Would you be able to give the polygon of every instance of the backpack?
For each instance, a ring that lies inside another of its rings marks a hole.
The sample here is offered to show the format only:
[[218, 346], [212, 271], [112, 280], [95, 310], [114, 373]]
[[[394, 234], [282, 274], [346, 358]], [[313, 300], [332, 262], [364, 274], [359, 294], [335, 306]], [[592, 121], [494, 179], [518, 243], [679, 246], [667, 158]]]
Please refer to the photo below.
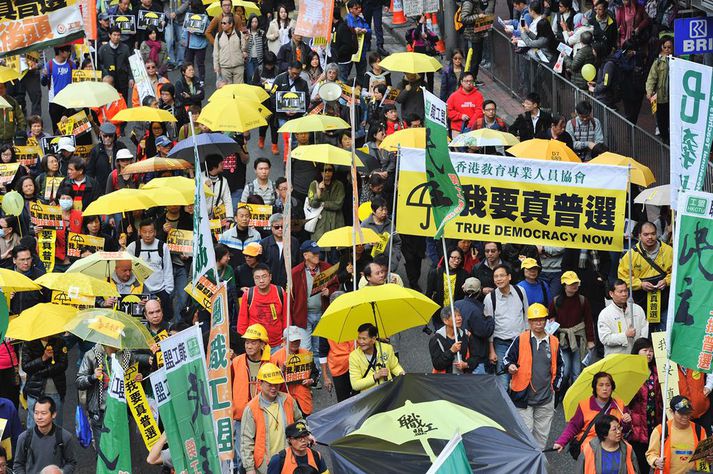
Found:
[[158, 243], [157, 249], [146, 249], [142, 250], [141, 245], [142, 239], [137, 239], [134, 251], [134, 256], [139, 258], [141, 251], [152, 252], [157, 252], [161, 262], [161, 266], [162, 270], [164, 265], [163, 260], [164, 251], [163, 244], [164, 244], [160, 239], [156, 239]]
[[[249, 310], [252, 304], [254, 297], [254, 293], [255, 287], [250, 287], [248, 291], [247, 301], [248, 309]], [[277, 289], [278, 295], [281, 305], [285, 306], [284, 305], [284, 291], [281, 286], [275, 285]]]
[[[55, 425], [55, 442], [53, 455], [57, 453], [58, 446], [61, 449], [62, 459], [64, 459], [65, 451], [65, 446], [62, 437], [62, 428]], [[26, 464], [29, 459], [30, 450], [31, 444], [34, 434], [34, 427], [26, 430], [27, 435], [24, 440], [23, 446], [22, 448], [25, 456]]]
[[[555, 313], [554, 315], [550, 315], [556, 317], [557, 313], [557, 311], [561, 305], [562, 300], [561, 295], [558, 295], [554, 297], [553, 301], [554, 305]], [[584, 308], [585, 297], [583, 295], [579, 294], [578, 293], [578, 297], [580, 305], [580, 309], [583, 310]]]
[[[524, 305], [524, 296], [521, 288], [517, 285], [510, 285], [515, 291], [519, 298], [521, 302], [523, 316], [525, 319], [527, 318], [526, 313], [527, 309]], [[495, 314], [497, 301], [494, 289], [490, 294], [493, 310], [493, 317]]]

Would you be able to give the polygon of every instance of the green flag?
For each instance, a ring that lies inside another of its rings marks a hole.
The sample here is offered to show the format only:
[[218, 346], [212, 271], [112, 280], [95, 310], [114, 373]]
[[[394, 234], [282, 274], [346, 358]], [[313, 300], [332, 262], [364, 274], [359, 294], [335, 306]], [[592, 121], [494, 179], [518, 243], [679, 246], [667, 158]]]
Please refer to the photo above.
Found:
[[188, 464], [182, 444], [178, 422], [175, 414], [170, 392], [166, 378], [165, 368], [161, 367], [150, 376], [151, 385], [158, 408], [160, 420], [167, 438], [168, 446], [175, 472], [179, 474], [188, 472]]
[[124, 371], [116, 357], [112, 355], [111, 362], [111, 376], [109, 388], [106, 394], [106, 407], [100, 437], [96, 473], [101, 474], [128, 474], [132, 472], [130, 444], [128, 425], [128, 410], [125, 397], [124, 386]]
[[713, 372], [713, 307], [710, 296], [710, 290], [713, 280], [713, 194], [700, 192], [679, 193], [677, 221], [675, 230], [672, 284], [669, 299], [669, 313], [667, 321], [669, 337], [670, 359], [682, 366], [697, 371], [709, 373]]
[[9, 312], [7, 300], [5, 295], [0, 293], [0, 341], [4, 341], [5, 337], [9, 324]]
[[426, 139], [426, 174], [431, 203], [437, 230], [434, 239], [439, 239], [443, 237], [445, 225], [463, 211], [465, 202], [461, 185], [450, 158], [447, 139], [447, 108], [444, 102], [424, 88]]
[[426, 474], [459, 474], [473, 472], [469, 463], [464, 445], [460, 434], [456, 434], [444, 448]]

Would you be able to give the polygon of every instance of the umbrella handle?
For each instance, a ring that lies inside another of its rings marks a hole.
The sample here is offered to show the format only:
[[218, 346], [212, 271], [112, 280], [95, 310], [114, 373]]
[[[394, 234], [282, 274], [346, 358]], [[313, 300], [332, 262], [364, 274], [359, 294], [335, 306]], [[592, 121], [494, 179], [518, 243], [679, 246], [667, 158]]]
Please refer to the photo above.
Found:
[[432, 464], [435, 462], [437, 458], [430, 445], [427, 438], [421, 438], [420, 440], [421, 444], [429, 458]]

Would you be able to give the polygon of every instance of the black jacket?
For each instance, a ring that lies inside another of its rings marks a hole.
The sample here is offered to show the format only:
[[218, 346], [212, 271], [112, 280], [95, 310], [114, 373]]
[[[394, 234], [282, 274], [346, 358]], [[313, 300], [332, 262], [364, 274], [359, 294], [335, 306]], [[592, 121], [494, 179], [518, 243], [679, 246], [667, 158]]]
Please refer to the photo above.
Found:
[[334, 28], [333, 26], [331, 48], [332, 54], [331, 58], [333, 62], [342, 63], [351, 61], [351, 56], [358, 51], [358, 41], [356, 33], [347, 25], [346, 21], [341, 20]]
[[[445, 326], [432, 335], [429, 341], [429, 350], [433, 367], [435, 371], [445, 371], [445, 373], [452, 373], [456, 355], [450, 349], [455, 340], [449, 340], [445, 335]], [[459, 339], [461, 342], [460, 356], [462, 361], [468, 362], [468, 369], [463, 371], [467, 373], [471, 372], [478, 366], [478, 361], [474, 354], [475, 350], [473, 344], [473, 340], [468, 332], [461, 329], [459, 332]]]
[[[193, 84], [195, 94], [191, 93], [189, 86], [183, 77], [182, 77], [175, 82], [175, 98], [176, 104], [180, 107], [194, 105], [201, 105], [203, 100], [205, 97], [205, 89], [204, 82], [197, 77], [194, 77]], [[184, 92], [188, 97], [183, 96]]]
[[406, 90], [406, 86], [410, 83], [404, 78], [400, 84], [401, 91], [395, 100], [397, 103], [401, 104], [401, 111], [400, 118], [403, 119], [414, 113], [423, 118], [425, 107], [423, 91], [422, 89], [426, 87], [423, 77], [411, 84], [411, 90]]
[[[29, 291], [15, 292], [10, 302], [10, 314], [19, 315], [23, 311], [32, 307], [39, 303], [51, 301], [50, 300], [49, 290], [39, 290], [35, 291]], [[22, 273], [29, 278], [33, 280], [41, 276], [46, 272], [33, 266], [28, 273]], [[19, 271], [16, 268], [15, 271]]]
[[[296, 50], [294, 47], [294, 42], [291, 41], [286, 44], [281, 46], [277, 55], [278, 64], [280, 72], [286, 72], [290, 63], [297, 60], [297, 55]], [[299, 48], [301, 52], [300, 62], [305, 66], [307, 66], [309, 61], [309, 57], [311, 50], [305, 43], [301, 42], [300, 41]]]
[[[303, 92], [305, 96], [306, 104], [309, 100], [310, 95], [309, 92], [309, 86], [303, 78], [298, 76], [290, 86], [289, 72], [284, 72], [275, 77], [274, 88], [275, 92], [280, 91], [289, 91], [293, 85], [295, 91]], [[276, 115], [278, 119], [285, 119], [296, 118], [298, 115], [288, 116], [283, 113], [277, 113]], [[276, 93], [271, 100], [274, 108], [276, 105]]]
[[121, 93], [127, 93], [129, 80], [131, 77], [129, 62], [128, 58], [132, 53], [124, 43], [120, 43], [118, 47], [114, 49], [108, 44], [101, 46], [98, 51], [98, 63], [103, 75], [111, 75], [114, 79], [114, 87]]
[[[269, 266], [272, 274], [272, 283], [285, 288], [287, 281], [284, 256], [281, 253], [279, 248], [275, 240], [274, 236], [271, 235], [262, 239], [260, 243], [263, 249], [263, 255], [262, 253], [263, 262]], [[302, 259], [299, 249], [299, 242], [295, 237], [291, 237], [291, 255], [293, 267], [300, 263]]]
[[66, 393], [66, 383], [65, 372], [68, 366], [67, 349], [63, 339], [60, 337], [51, 337], [47, 343], [53, 348], [54, 354], [54, 358], [43, 361], [42, 356], [45, 351], [45, 348], [40, 340], [29, 341], [24, 343], [22, 349], [22, 369], [27, 373], [27, 379], [23, 391], [24, 394], [33, 398], [38, 398], [44, 395], [47, 379], [51, 377], [62, 400]]
[[[91, 151], [88, 158], [86, 168], [86, 175], [95, 179], [97, 183], [106, 183], [109, 175], [115, 167], [115, 158], [118, 150], [128, 148], [122, 142], [117, 140], [114, 144], [111, 157], [108, 156], [105, 146], [101, 143], [95, 146]], [[105, 190], [100, 187], [99, 194], [103, 195]]]
[[478, 299], [477, 295], [463, 297], [465, 298], [454, 302], [455, 308], [459, 310], [463, 319], [463, 327], [470, 331], [470, 338], [472, 342], [470, 354], [478, 363], [486, 364], [488, 360], [489, 350], [489, 339], [492, 335], [494, 330], [494, 318], [484, 316], [484, 304]]
[[509, 129], [509, 132], [519, 137], [520, 141], [528, 140], [550, 128], [552, 120], [551, 114], [541, 109], [540, 110], [540, 115], [535, 128], [533, 126], [531, 116], [529, 112], [526, 112], [519, 115]]

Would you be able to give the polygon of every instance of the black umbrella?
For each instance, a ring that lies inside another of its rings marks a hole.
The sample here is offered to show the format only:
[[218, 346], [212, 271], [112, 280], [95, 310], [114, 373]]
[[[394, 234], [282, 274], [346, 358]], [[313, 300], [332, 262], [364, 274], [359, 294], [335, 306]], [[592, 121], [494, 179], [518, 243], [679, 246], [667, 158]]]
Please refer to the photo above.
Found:
[[195, 136], [191, 136], [179, 142], [173, 147], [168, 155], [170, 157], [183, 159], [194, 164], [194, 139], [198, 149], [199, 157], [203, 158], [207, 155], [212, 154], [218, 154], [224, 157], [231, 154], [236, 153], [240, 150], [240, 145], [234, 140], [228, 136], [222, 133], [203, 133]]

